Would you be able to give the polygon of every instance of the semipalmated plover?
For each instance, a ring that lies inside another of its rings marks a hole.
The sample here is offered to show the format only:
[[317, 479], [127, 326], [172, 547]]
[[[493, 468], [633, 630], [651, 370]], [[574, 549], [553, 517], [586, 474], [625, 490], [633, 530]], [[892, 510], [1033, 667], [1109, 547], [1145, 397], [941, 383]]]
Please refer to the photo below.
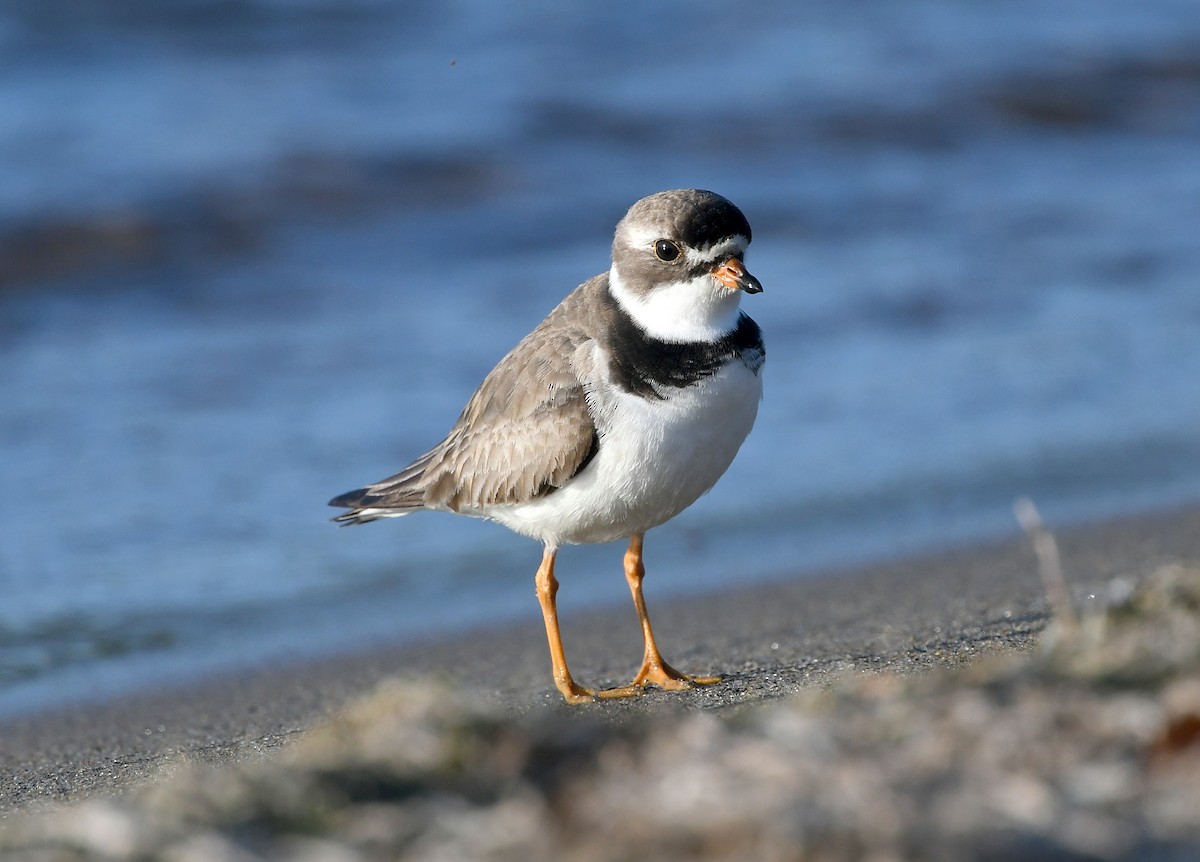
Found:
[[[760, 293], [763, 287], [743, 266], [752, 230], [739, 208], [708, 190], [675, 190], [652, 195], [634, 204], [616, 227], [610, 270], [578, 286], [486, 376], [445, 439], [396, 475], [335, 498], [329, 504], [350, 509], [333, 520], [351, 525], [426, 509], [488, 518], [542, 542], [545, 548], [536, 579], [557, 688], [569, 703], [639, 694], [648, 684], [674, 690], [715, 683], [719, 678], [681, 673], [662, 660], [643, 604], [643, 533], [673, 518], [711, 488], [728, 467], [754, 423], [762, 393], [763, 343], [759, 326], [738, 308], [742, 293]], [[643, 664], [629, 686], [593, 691], [576, 684], [568, 670], [557, 622], [555, 556], [563, 543], [600, 543], [628, 538], [624, 567], [644, 636]]]

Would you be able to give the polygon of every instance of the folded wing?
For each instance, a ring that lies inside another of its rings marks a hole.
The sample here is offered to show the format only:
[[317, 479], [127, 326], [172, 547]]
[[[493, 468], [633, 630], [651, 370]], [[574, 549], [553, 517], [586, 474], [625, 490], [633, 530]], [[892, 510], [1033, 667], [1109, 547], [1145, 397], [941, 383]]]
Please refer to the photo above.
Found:
[[573, 360], [579, 345], [578, 333], [562, 332], [557, 334], [534, 331], [495, 367], [472, 397], [447, 438], [394, 476], [334, 498], [329, 505], [350, 509], [333, 520], [343, 524], [362, 523], [384, 517], [396, 517], [421, 509], [448, 510], [465, 514], [482, 513], [491, 506], [529, 502], [554, 492], [587, 466], [598, 448], [598, 436]]

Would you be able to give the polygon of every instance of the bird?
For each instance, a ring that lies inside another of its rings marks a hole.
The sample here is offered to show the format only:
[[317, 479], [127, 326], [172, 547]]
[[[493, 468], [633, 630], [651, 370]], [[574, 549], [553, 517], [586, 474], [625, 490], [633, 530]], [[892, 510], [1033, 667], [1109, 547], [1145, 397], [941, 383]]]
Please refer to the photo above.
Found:
[[[637, 200], [615, 227], [610, 269], [580, 284], [495, 366], [470, 398], [446, 438], [395, 475], [332, 498], [330, 506], [349, 509], [331, 520], [341, 525], [359, 524], [425, 510], [450, 512], [490, 520], [542, 543], [543, 553], [535, 578], [556, 688], [568, 704], [639, 695], [649, 686], [674, 691], [718, 683], [722, 677], [685, 674], [664, 661], [653, 634], [643, 595], [645, 533], [679, 514], [709, 490], [728, 468], [754, 425], [762, 395], [765, 349], [760, 326], [740, 308], [741, 297], [764, 289], [743, 263], [752, 232], [744, 213], [723, 196], [707, 190], [677, 188]], [[580, 685], [569, 671], [557, 618], [555, 557], [563, 544], [604, 543], [628, 540], [622, 564], [643, 634], [643, 662], [629, 685], [596, 690]]]

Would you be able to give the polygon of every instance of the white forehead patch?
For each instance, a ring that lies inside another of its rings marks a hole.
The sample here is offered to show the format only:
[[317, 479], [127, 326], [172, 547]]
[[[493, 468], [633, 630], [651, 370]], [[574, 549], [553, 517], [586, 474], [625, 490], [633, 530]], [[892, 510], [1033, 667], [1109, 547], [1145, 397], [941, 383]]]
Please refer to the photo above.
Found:
[[735, 329], [738, 323], [741, 291], [731, 290], [721, 285], [710, 275], [704, 274], [693, 279], [657, 285], [646, 293], [637, 293], [628, 288], [614, 264], [609, 273], [609, 289], [612, 296], [647, 334], [662, 341], [679, 343], [716, 341]]
[[[713, 245], [696, 248], [684, 248], [685, 259], [689, 266], [724, 260], [733, 255], [744, 254], [749, 244], [749, 239], [740, 233], [726, 238]], [[662, 231], [643, 226], [627, 226], [624, 233], [630, 247], [647, 249], [652, 253], [655, 242], [660, 239], [667, 238]]]
[[714, 245], [693, 249], [689, 248], [685, 249], [685, 256], [689, 264], [696, 265], [717, 261], [724, 261], [731, 256], [744, 254], [749, 244], [748, 240], [745, 236], [738, 234], [722, 240]]

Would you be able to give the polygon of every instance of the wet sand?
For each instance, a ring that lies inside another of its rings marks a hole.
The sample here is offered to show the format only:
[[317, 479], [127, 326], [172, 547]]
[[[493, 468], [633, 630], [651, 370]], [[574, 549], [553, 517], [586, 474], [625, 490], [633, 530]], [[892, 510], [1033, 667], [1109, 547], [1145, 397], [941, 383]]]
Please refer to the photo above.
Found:
[[[668, 659], [683, 670], [724, 675], [721, 684], [681, 694], [652, 692], [641, 698], [565, 708], [552, 686], [540, 620], [423, 643], [388, 647], [296, 665], [258, 668], [233, 675], [15, 719], [0, 725], [0, 815], [121, 790], [186, 763], [258, 759], [394, 676], [429, 678], [474, 691], [515, 720], [576, 713], [616, 723], [649, 713], [737, 709], [821, 684], [848, 672], [886, 670], [906, 674], [936, 666], [961, 664], [987, 653], [1029, 648], [1047, 620], [1047, 606], [1033, 554], [1021, 537], [910, 559], [669, 602], [656, 600], [648, 578], [648, 599], [660, 644]], [[1056, 531], [1075, 602], [1082, 608], [1141, 580], [1165, 563], [1200, 560], [1200, 507]], [[565, 615], [564, 636], [573, 671], [584, 685], [613, 685], [628, 681], [640, 655], [640, 636], [630, 607]]]

